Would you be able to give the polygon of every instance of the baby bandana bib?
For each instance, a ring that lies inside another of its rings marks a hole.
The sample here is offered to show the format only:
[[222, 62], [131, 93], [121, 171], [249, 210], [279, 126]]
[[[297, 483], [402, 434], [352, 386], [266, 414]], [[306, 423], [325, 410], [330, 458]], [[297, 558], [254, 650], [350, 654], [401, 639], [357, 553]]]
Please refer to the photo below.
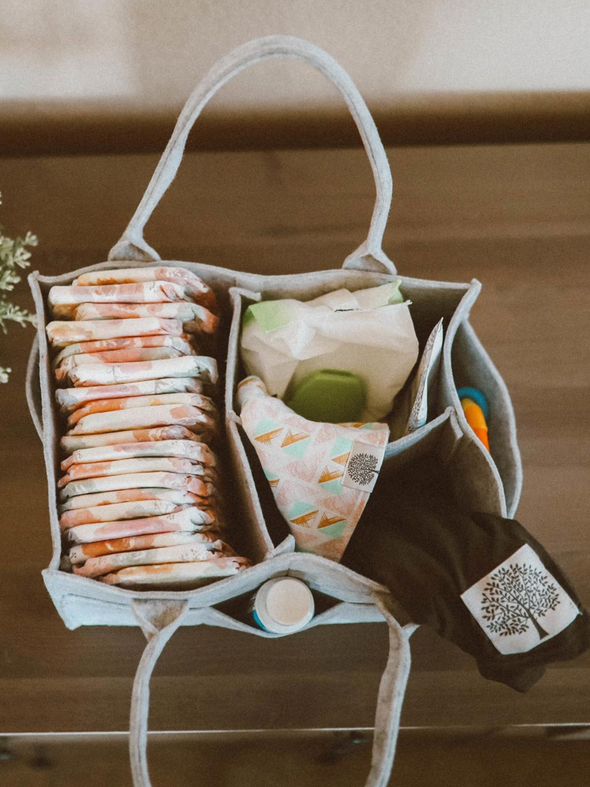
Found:
[[288, 524], [295, 539], [298, 551], [307, 551], [338, 561], [344, 551], [366, 504], [380, 469], [389, 435], [388, 425], [380, 423], [333, 424], [310, 421], [296, 414], [281, 401], [268, 395], [260, 378], [252, 376], [242, 381], [238, 388], [242, 424], [257, 453], [279, 509]]

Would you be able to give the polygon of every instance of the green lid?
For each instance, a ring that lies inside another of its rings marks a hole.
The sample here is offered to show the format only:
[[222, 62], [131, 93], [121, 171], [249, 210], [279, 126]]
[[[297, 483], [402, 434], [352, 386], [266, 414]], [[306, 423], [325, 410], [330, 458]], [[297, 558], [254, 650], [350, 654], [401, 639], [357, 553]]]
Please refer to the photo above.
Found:
[[366, 396], [366, 389], [363, 380], [356, 375], [346, 371], [325, 369], [314, 373], [304, 379], [294, 391], [291, 399], [286, 401], [287, 405], [298, 414], [310, 420], [329, 423], [342, 423], [359, 421], [365, 406]]

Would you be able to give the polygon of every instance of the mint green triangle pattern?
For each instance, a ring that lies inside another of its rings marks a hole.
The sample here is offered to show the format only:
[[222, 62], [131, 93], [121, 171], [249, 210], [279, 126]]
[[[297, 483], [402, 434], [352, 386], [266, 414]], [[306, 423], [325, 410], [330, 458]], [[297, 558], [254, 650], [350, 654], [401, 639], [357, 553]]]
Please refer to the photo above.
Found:
[[337, 495], [341, 495], [343, 488], [341, 477], [340, 479], [330, 481], [319, 484], [322, 491], [328, 494]]
[[264, 418], [259, 421], [255, 426], [253, 432], [255, 438], [261, 435], [280, 428], [281, 429], [283, 428], [283, 424], [275, 422], [268, 418]]
[[281, 450], [286, 453], [295, 458], [300, 459], [304, 456], [311, 444], [311, 439], [308, 437], [290, 445], [286, 447], [282, 447]]
[[352, 448], [353, 440], [341, 436], [336, 439], [332, 448], [330, 452], [330, 457], [333, 458], [340, 456], [350, 451]]
[[349, 523], [345, 520], [317, 531], [320, 533], [331, 538], [337, 538], [341, 536], [348, 524]]

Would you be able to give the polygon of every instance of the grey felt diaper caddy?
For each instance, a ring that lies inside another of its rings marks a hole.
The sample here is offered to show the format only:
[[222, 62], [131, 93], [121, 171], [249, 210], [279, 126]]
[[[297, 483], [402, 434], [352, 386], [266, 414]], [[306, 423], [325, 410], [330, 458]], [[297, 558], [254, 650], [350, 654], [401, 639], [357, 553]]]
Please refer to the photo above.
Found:
[[[384, 460], [395, 465], [426, 452], [435, 454], [450, 467], [456, 494], [468, 495], [480, 511], [512, 517], [518, 504], [522, 477], [512, 406], [505, 384], [469, 324], [469, 312], [480, 291], [480, 282], [452, 283], [400, 277], [381, 247], [391, 201], [392, 183], [387, 158], [371, 115], [351, 79], [329, 55], [310, 43], [292, 37], [274, 36], [249, 42], [224, 58], [211, 70], [189, 98], [134, 217], [104, 263], [54, 277], [32, 273], [30, 279], [38, 320], [38, 335], [31, 354], [27, 380], [27, 399], [43, 446], [49, 493], [49, 514], [53, 545], [52, 560], [42, 574], [57, 610], [69, 629], [84, 625], [140, 625], [148, 641], [135, 678], [131, 714], [131, 756], [134, 785], [150, 785], [146, 757], [150, 676], [159, 655], [178, 626], [213, 625], [265, 637], [276, 636], [235, 618], [218, 608], [229, 600], [253, 593], [266, 579], [287, 574], [303, 579], [313, 589], [333, 598], [333, 606], [315, 617], [309, 625], [387, 621], [391, 651], [379, 689], [372, 762], [367, 787], [384, 787], [388, 781], [393, 760], [403, 697], [410, 666], [409, 637], [415, 625], [401, 625], [395, 617], [396, 604], [384, 587], [324, 558], [295, 552], [293, 536], [272, 540], [268, 525], [269, 513], [255, 483], [253, 463], [235, 406], [236, 385], [243, 376], [238, 353], [240, 324], [247, 305], [261, 299], [292, 298], [307, 300], [341, 287], [351, 290], [373, 287], [399, 277], [405, 297], [412, 302], [412, 315], [421, 347], [438, 321], [444, 319], [444, 341], [437, 383], [436, 401], [426, 425], [388, 445]], [[330, 79], [341, 92], [358, 126], [374, 175], [377, 197], [366, 241], [346, 258], [341, 269], [299, 274], [256, 275], [195, 262], [167, 261], [163, 264], [185, 267], [204, 279], [216, 291], [226, 332], [225, 418], [228, 467], [240, 496], [240, 521], [254, 566], [238, 575], [192, 591], [136, 591], [121, 589], [60, 570], [61, 540], [56, 492], [59, 463], [59, 428], [46, 332], [48, 291], [55, 284], [70, 284], [74, 278], [89, 270], [161, 264], [160, 257], [142, 238], [145, 224], [179, 169], [187, 136], [206, 103], [227, 80], [250, 65], [276, 57], [294, 58], [311, 64]], [[483, 448], [466, 421], [455, 390], [466, 383], [484, 390], [495, 415], [490, 428], [491, 455]]]

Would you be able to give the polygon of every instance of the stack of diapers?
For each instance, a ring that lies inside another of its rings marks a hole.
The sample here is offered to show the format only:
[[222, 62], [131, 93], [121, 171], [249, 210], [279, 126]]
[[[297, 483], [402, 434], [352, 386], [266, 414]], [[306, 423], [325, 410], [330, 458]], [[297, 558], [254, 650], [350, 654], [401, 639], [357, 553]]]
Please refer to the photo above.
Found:
[[59, 486], [60, 522], [64, 541], [63, 569], [110, 584], [128, 588], [192, 588], [234, 574], [250, 565], [248, 559], [238, 556], [224, 539], [223, 487], [219, 459], [213, 447], [219, 439], [219, 416], [214, 399], [218, 375], [216, 358], [200, 352], [218, 327], [216, 296], [204, 281], [184, 268], [162, 267], [94, 271], [78, 277], [71, 286], [54, 286], [47, 296], [54, 320], [47, 325], [47, 333], [55, 355], [53, 362], [57, 404], [65, 423]]

